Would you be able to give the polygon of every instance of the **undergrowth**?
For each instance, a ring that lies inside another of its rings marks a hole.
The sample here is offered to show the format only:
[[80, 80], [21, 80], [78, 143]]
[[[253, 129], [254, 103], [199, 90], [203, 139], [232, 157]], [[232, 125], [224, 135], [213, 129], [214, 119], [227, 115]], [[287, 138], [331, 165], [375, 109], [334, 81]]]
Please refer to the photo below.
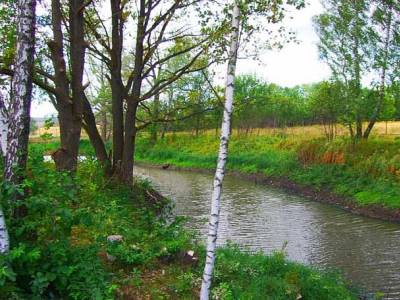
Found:
[[[24, 201], [9, 206], [7, 187], [3, 187], [1, 203], [6, 212], [11, 242], [11, 250], [8, 255], [0, 257], [0, 299], [197, 299], [199, 290], [205, 255], [204, 247], [198, 244], [194, 234], [182, 228], [182, 219], [173, 219], [168, 213], [169, 201], [149, 201], [148, 194], [154, 192], [149, 182], [137, 179], [133, 187], [122, 186], [104, 177], [97, 163], [89, 158], [80, 163], [78, 173], [73, 177], [67, 174], [56, 172], [52, 163], [43, 162], [43, 152], [56, 145], [32, 145], [29, 166], [29, 176], [19, 190], [24, 193]], [[356, 299], [339, 275], [287, 261], [281, 252], [269, 256], [259, 253], [245, 253], [230, 244], [218, 250], [212, 293], [212, 299]], [[198, 262], [187, 261], [185, 253], [192, 249], [198, 258]], [[108, 235], [122, 235], [122, 242], [116, 243], [107, 242]], [[21, 218], [10, 217], [17, 206], [25, 212]]]

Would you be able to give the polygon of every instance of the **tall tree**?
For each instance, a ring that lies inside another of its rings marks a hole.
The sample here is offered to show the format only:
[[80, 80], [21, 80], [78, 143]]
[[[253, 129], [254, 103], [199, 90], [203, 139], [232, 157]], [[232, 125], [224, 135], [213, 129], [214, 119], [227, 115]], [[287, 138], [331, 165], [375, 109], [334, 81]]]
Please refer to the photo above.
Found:
[[34, 56], [35, 34], [35, 16], [36, 0], [19, 0], [18, 5], [17, 32], [16, 51], [14, 62], [14, 75], [12, 79], [11, 94], [10, 104], [7, 108], [8, 124], [7, 145], [5, 159], [4, 180], [16, 184], [20, 183], [26, 166], [30, 123], [30, 109], [32, 93], [32, 81]]
[[66, 62], [64, 42], [65, 38], [62, 26], [65, 19], [63, 15], [63, 9], [60, 0], [51, 0], [53, 40], [48, 42], [51, 54], [51, 58], [54, 70], [55, 100], [55, 104], [58, 111], [58, 115], [60, 127], [60, 136], [61, 146], [53, 156], [59, 170], [74, 171], [77, 166], [77, 160], [82, 124], [84, 94], [83, 83], [82, 85], [85, 57], [84, 24], [84, 12], [86, 3], [82, 0], [69, 0], [68, 5], [69, 17], [68, 15], [69, 27], [69, 56], [70, 72], [69, 76]]
[[225, 168], [228, 152], [228, 146], [231, 129], [231, 118], [233, 107], [234, 84], [237, 58], [239, 43], [240, 17], [240, 9], [238, 4], [235, 0], [232, 10], [231, 33], [225, 89], [225, 101], [223, 117], [221, 129], [220, 145], [219, 148], [217, 166], [215, 173], [213, 184], [213, 188], [211, 204], [211, 211], [209, 221], [209, 226], [207, 242], [206, 262], [203, 273], [201, 290], [200, 295], [200, 300], [208, 300], [209, 296], [212, 277], [215, 261], [215, 254], [220, 212], [220, 201], [222, 189], [222, 184], [225, 172]]
[[[8, 119], [6, 114], [5, 105], [5, 103], [2, 95], [0, 92], [0, 124], [1, 128], [0, 129], [2, 134], [1, 137], [1, 145], [2, 155], [6, 155], [7, 142], [6, 137], [7, 139], [7, 123]], [[8, 252], [9, 250], [9, 237], [4, 213], [1, 204], [0, 205], [0, 255]]]
[[356, 125], [355, 138], [362, 138], [363, 105], [362, 88], [361, 79], [369, 70], [371, 55], [371, 37], [373, 33], [368, 19], [369, 7], [370, 1], [364, 0], [355, 1], [351, 0], [323, 0], [326, 12], [315, 18], [315, 26], [320, 39], [319, 48], [321, 58], [328, 63], [332, 71], [334, 79], [345, 82], [347, 89], [347, 121], [352, 132], [352, 123]]
[[[110, 71], [109, 81], [111, 85], [112, 95], [113, 131], [113, 169], [116, 178], [128, 184], [132, 183], [136, 135], [141, 126], [137, 124], [137, 119], [139, 107], [158, 96], [166, 88], [185, 74], [198, 71], [207, 67], [207, 65], [198, 63], [200, 58], [206, 53], [211, 40], [210, 35], [192, 31], [190, 27], [179, 21], [179, 17], [189, 10], [199, 0], [191, 1], [182, 0], [174, 1], [158, 1], [143, 0], [138, 1], [137, 10], [134, 14], [128, 9], [125, 2], [111, 1], [112, 9], [112, 35], [110, 40], [107, 29], [107, 25], [99, 13], [95, 13], [95, 17], [86, 19], [91, 36], [89, 48], [90, 52], [106, 65]], [[189, 54], [189, 58], [186, 63], [175, 69], [169, 69], [165, 76], [156, 81], [155, 84], [147, 84], [147, 79], [153, 75], [154, 71], [174, 58]], [[135, 23], [134, 44], [131, 49], [124, 49], [123, 44], [125, 19], [131, 15]], [[129, 62], [132, 62], [132, 68], [123, 70], [121, 64], [124, 53]], [[189, 37], [192, 43], [186, 42]], [[112, 41], [111, 46], [108, 40]]]
[[[240, 43], [249, 42], [251, 36], [264, 30], [264, 26], [257, 25], [256, 16], [262, 17], [269, 23], [278, 23], [284, 18], [284, 10], [282, 0], [274, 1], [267, 0], [263, 1], [246, 1], [236, 0], [223, 9], [230, 12], [229, 16], [231, 20], [230, 26], [225, 27], [226, 31], [224, 33], [230, 32], [229, 50], [227, 57], [227, 70], [225, 90], [225, 100], [217, 164], [213, 184], [213, 188], [207, 240], [206, 260], [203, 274], [200, 295], [200, 300], [205, 300], [209, 299], [212, 276], [215, 263], [215, 254], [220, 212], [220, 202], [226, 162], [228, 157], [228, 146], [231, 129], [231, 117], [233, 108], [234, 86], [237, 59]], [[294, 5], [298, 8], [303, 7], [304, 1], [298, 1], [288, 0], [286, 4]], [[275, 45], [280, 45], [278, 40]], [[244, 33], [240, 37], [240, 33]], [[246, 37], [245, 33], [249, 34]]]
[[[27, 157], [30, 122], [30, 109], [32, 93], [32, 82], [35, 42], [35, 18], [36, 0], [18, 0], [18, 7], [16, 53], [14, 61], [14, 75], [12, 80], [10, 104], [7, 108], [7, 125], [8, 129], [6, 150], [5, 154], [4, 181], [13, 185], [19, 185], [22, 181], [26, 167]], [[9, 248], [9, 241], [4, 214], [0, 206], [0, 254], [8, 252]], [[5, 104], [2, 98], [0, 108], [5, 110]]]
[[[109, 165], [106, 150], [101, 141], [101, 137], [97, 129], [92, 108], [85, 94], [84, 90], [87, 85], [83, 86], [82, 82], [85, 59], [85, 51], [87, 44], [84, 37], [85, 28], [83, 24], [86, 8], [91, 2], [71, 1], [61, 2], [57, 0], [41, 3], [45, 5], [50, 4], [49, 16], [46, 15], [46, 10], [42, 10], [44, 15], [42, 15], [38, 24], [41, 27], [37, 36], [37, 42], [43, 45], [38, 51], [33, 82], [42, 90], [46, 92], [57, 110], [60, 123], [60, 134], [61, 146], [54, 156], [57, 168], [60, 170], [75, 171], [77, 164], [78, 149], [82, 125], [87, 132], [95, 147], [96, 154], [100, 162], [105, 166]], [[6, 51], [0, 51], [0, 73], [9, 76], [13, 76], [14, 72], [6, 54], [12, 51]], [[49, 28], [54, 36], [49, 39], [48, 32]], [[51, 20], [50, 24], [43, 20]]]
[[400, 62], [400, 56], [399, 52], [400, 44], [399, 38], [400, 34], [399, 24], [400, 26], [400, 4], [398, 1], [388, 0], [375, 0], [375, 7], [371, 19], [375, 34], [373, 37], [374, 57], [372, 68], [374, 70], [379, 74], [378, 92], [377, 101], [369, 119], [369, 122], [363, 136], [364, 138], [368, 138], [385, 104], [386, 87], [399, 79], [398, 73]]

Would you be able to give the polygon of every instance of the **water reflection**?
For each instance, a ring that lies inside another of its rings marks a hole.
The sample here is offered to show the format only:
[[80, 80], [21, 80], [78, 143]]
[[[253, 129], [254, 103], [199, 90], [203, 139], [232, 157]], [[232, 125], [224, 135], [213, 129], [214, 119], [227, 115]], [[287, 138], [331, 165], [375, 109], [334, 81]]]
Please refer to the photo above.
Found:
[[[268, 253], [281, 248], [287, 242], [286, 251], [289, 259], [319, 266], [339, 268], [356, 284], [372, 292], [381, 291], [387, 293], [386, 299], [400, 299], [400, 225], [353, 215], [332, 206], [314, 202], [267, 187], [233, 177], [227, 176], [223, 188], [221, 217], [218, 243], [222, 244], [229, 240], [254, 250], [261, 249]], [[160, 192], [169, 197], [175, 202], [175, 214], [191, 217], [190, 227], [197, 229], [205, 236], [211, 196], [212, 178], [211, 174], [201, 174], [184, 171], [163, 170], [155, 168], [136, 167], [134, 171], [142, 176], [149, 177]]]

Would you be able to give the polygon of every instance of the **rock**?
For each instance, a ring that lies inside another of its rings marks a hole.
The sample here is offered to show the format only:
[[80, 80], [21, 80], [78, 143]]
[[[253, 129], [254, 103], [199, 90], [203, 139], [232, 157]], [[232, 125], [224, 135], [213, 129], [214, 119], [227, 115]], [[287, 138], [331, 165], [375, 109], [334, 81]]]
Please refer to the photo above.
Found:
[[183, 254], [182, 260], [185, 264], [192, 265], [196, 265], [198, 263], [199, 259], [193, 250], [189, 250]]
[[[110, 243], [119, 243], [123, 241], [123, 236], [121, 235], [111, 235], [107, 237], [107, 242]], [[113, 256], [108, 253], [107, 254], [107, 260], [111, 262], [115, 261], [116, 259], [117, 258]]]
[[121, 242], [123, 240], [123, 236], [121, 235], [111, 235], [107, 237], [107, 242], [112, 242], [110, 243], [117, 242]]

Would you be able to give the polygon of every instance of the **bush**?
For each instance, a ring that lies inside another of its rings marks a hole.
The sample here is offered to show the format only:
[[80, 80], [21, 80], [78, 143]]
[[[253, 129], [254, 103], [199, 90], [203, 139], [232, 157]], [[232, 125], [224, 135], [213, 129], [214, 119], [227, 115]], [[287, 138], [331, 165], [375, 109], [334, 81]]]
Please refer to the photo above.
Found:
[[[138, 182], [134, 189], [116, 185], [104, 179], [96, 162], [88, 160], [81, 164], [78, 173], [75, 177], [68, 174], [56, 172], [52, 164], [43, 162], [42, 150], [36, 148], [30, 157], [29, 170], [30, 175], [21, 188], [25, 193], [24, 201], [17, 205], [26, 212], [22, 218], [7, 218], [12, 248], [8, 255], [0, 257], [0, 287], [2, 299], [37, 299], [50, 298], [91, 299], [113, 299], [120, 280], [113, 272], [105, 258], [107, 250], [118, 259], [114, 264], [126, 267], [142, 266], [155, 264], [158, 259], [170, 259], [188, 247], [192, 236], [183, 230], [179, 220], [167, 223], [166, 219], [156, 214], [156, 208], [147, 204], [145, 189], [149, 188], [148, 183]], [[113, 234], [122, 234], [125, 241], [113, 249], [107, 246], [106, 237]], [[7, 204], [7, 189], [4, 189], [2, 203]], [[5, 206], [8, 216], [17, 208]]]

